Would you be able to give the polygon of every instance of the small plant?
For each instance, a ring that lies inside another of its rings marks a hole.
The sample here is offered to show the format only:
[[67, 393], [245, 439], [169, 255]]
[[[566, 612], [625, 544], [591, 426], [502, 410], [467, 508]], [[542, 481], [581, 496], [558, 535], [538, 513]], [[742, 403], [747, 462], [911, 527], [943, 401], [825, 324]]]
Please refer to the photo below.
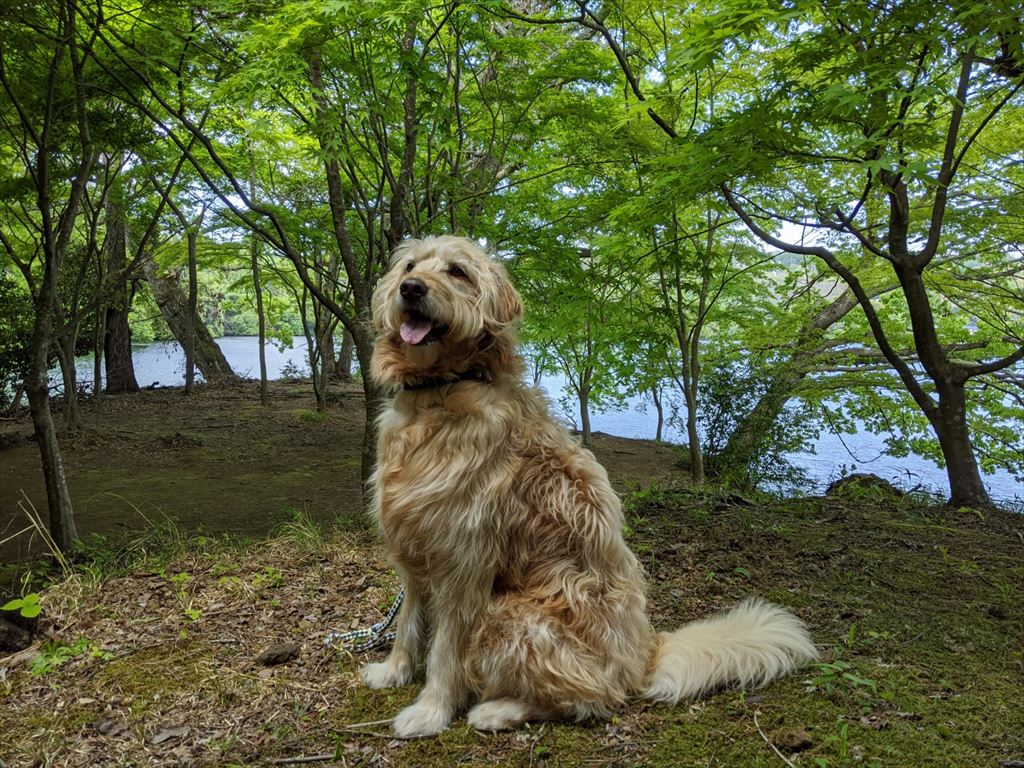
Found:
[[186, 572], [180, 572], [168, 577], [173, 587], [174, 595], [178, 602], [186, 619], [190, 622], [198, 621], [202, 614], [202, 609], [194, 607], [192, 598], [186, 590], [185, 585], [193, 579], [192, 575]]
[[251, 582], [252, 587], [257, 597], [262, 597], [264, 592], [270, 589], [282, 586], [284, 582], [284, 576], [283, 572], [274, 566], [269, 565], [264, 567], [261, 571], [253, 575]]
[[0, 610], [9, 611], [17, 611], [21, 617], [28, 619], [36, 618], [41, 612], [40, 596], [36, 593], [29, 593], [23, 597], [14, 599], [1, 606]]
[[48, 641], [42, 645], [39, 655], [34, 658], [30, 665], [30, 673], [36, 676], [42, 676], [47, 674], [71, 660], [85, 655], [105, 661], [108, 661], [113, 658], [113, 654], [104, 650], [83, 636], [78, 638], [70, 644]]
[[311, 424], [324, 422], [328, 417], [327, 412], [313, 411], [306, 409], [301, 409], [297, 412], [300, 421]]
[[850, 756], [849, 733], [849, 723], [842, 717], [838, 717], [836, 725], [837, 725], [836, 734], [828, 736], [826, 740], [835, 746], [838, 759], [841, 761], [847, 760]]
[[819, 671], [817, 676], [806, 681], [806, 690], [810, 692], [821, 690], [829, 694], [840, 688], [854, 689], [859, 688], [868, 688], [877, 693], [877, 684], [875, 680], [863, 676], [856, 673], [854, 665], [839, 658], [834, 661], [817, 663], [813, 666]]
[[202, 609], [193, 607], [190, 605], [184, 607], [183, 611], [187, 619], [191, 622], [197, 621], [201, 618], [203, 613]]
[[311, 549], [317, 549], [323, 546], [324, 542], [323, 532], [320, 526], [312, 517], [307, 508], [299, 509], [289, 507], [284, 510], [290, 518], [276, 527], [274, 534], [275, 538], [284, 539], [304, 548]]

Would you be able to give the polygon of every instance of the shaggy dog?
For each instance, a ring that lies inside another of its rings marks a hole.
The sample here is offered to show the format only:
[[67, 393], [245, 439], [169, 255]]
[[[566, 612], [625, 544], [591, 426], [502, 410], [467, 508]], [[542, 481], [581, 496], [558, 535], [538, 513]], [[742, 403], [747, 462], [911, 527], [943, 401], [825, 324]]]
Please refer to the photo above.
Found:
[[516, 350], [515, 325], [523, 313], [521, 300], [502, 268], [468, 240], [448, 236], [403, 243], [374, 295], [373, 322], [377, 336], [372, 365], [374, 379], [399, 391], [379, 417], [378, 466], [374, 475], [375, 511], [391, 560], [406, 590], [395, 646], [386, 661], [365, 666], [362, 679], [374, 689], [409, 684], [426, 648], [426, 683], [416, 701], [398, 714], [392, 727], [402, 737], [438, 734], [473, 700], [468, 723], [481, 730], [510, 729], [532, 719], [610, 717], [632, 696], [672, 703], [704, 694], [725, 684], [760, 685], [817, 656], [803, 623], [782, 608], [756, 600], [670, 633], [655, 633], [646, 614], [643, 570], [623, 539], [621, 506], [604, 469], [549, 414], [545, 396], [523, 383], [524, 365]]

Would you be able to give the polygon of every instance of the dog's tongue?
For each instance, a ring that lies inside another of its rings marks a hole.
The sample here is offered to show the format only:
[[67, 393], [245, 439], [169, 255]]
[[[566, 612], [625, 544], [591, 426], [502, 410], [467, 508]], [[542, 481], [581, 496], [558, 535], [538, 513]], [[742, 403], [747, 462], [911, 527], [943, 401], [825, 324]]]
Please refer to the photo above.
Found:
[[421, 343], [432, 329], [432, 324], [426, 320], [410, 320], [402, 323], [400, 330], [400, 335], [403, 341], [409, 344], [414, 345]]

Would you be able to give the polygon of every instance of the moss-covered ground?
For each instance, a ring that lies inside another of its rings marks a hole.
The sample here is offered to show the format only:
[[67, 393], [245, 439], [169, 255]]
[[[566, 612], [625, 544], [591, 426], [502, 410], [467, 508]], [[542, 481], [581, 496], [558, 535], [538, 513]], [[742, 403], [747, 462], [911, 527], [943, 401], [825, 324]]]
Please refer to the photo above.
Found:
[[[0, 658], [0, 759], [7, 766], [192, 765], [590, 766], [1011, 766], [1024, 759], [1024, 515], [943, 508], [863, 497], [755, 502], [682, 488], [640, 491], [629, 496], [627, 536], [650, 574], [651, 617], [660, 628], [671, 628], [757, 593], [790, 607], [806, 620], [822, 653], [822, 663], [758, 691], [729, 690], [675, 709], [636, 702], [611, 722], [539, 723], [509, 734], [476, 733], [461, 720], [437, 739], [394, 740], [385, 723], [416, 694], [416, 685], [393, 691], [371, 691], [358, 684], [358, 666], [383, 652], [355, 657], [322, 646], [327, 629], [365, 626], [381, 618], [397, 585], [369, 532], [328, 530], [301, 516], [264, 542], [247, 544], [177, 535], [95, 556], [43, 592], [45, 642], [15, 657]], [[253, 660], [269, 644], [291, 640], [302, 644], [296, 660], [264, 668]]]

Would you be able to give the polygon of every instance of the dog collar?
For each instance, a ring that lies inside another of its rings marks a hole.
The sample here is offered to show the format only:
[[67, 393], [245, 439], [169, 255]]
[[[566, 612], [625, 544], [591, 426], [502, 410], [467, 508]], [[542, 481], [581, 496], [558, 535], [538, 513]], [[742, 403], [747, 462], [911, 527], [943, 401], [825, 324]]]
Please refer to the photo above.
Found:
[[460, 374], [456, 374], [454, 378], [447, 377], [439, 377], [429, 378], [417, 383], [407, 383], [403, 385], [403, 391], [415, 391], [436, 388], [444, 385], [457, 383], [464, 381], [477, 381], [483, 383], [491, 383], [492, 381], [490, 374], [484, 370], [474, 368], [466, 371]]

